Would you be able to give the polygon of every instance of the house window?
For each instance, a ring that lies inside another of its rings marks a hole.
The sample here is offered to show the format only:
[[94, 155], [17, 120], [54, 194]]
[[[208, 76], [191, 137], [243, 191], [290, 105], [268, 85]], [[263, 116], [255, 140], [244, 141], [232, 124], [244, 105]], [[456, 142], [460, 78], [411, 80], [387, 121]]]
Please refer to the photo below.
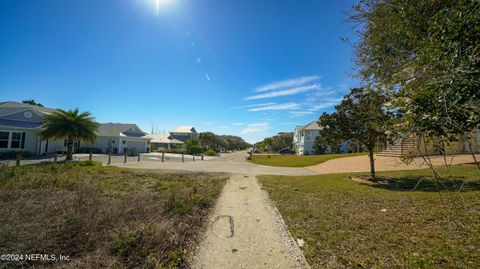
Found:
[[22, 133], [20, 132], [12, 132], [11, 144], [11, 148], [16, 149], [23, 148], [21, 147], [22, 141]]
[[124, 146], [126, 144], [126, 140], [123, 140], [122, 143]]
[[9, 132], [0, 132], [0, 148], [8, 148], [9, 134]]

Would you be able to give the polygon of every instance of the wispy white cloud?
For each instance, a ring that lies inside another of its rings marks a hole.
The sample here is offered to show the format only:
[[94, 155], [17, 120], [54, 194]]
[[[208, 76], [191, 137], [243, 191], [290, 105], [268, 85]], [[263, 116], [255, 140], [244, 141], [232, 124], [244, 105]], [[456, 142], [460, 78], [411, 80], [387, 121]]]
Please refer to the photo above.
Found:
[[260, 111], [285, 110], [294, 110], [299, 108], [300, 106], [299, 104], [295, 103], [285, 103], [281, 104], [278, 104], [266, 106], [252, 108], [247, 111], [253, 112]]
[[315, 104], [311, 104], [309, 109], [307, 110], [310, 111], [317, 111], [322, 109], [329, 108], [335, 106], [340, 103], [343, 99], [344, 98], [339, 98], [335, 99], [332, 99], [326, 100], [323, 102]]
[[269, 124], [266, 122], [263, 122], [259, 123], [254, 123], [247, 125], [249, 126], [240, 131], [243, 134], [257, 133], [261, 133], [266, 132], [269, 128]]
[[234, 122], [236, 123], [232, 123], [232, 125], [237, 126], [241, 126], [245, 124], [242, 122]]
[[305, 100], [307, 102], [314, 102], [320, 98], [331, 97], [337, 94], [337, 92], [333, 90], [332, 91], [332, 87], [325, 87], [327, 88], [320, 87], [322, 88], [318, 90], [308, 94]]
[[241, 106], [233, 107], [236, 109], [250, 108], [254, 107], [258, 107], [272, 105], [277, 104], [273, 102], [267, 102], [269, 103], [254, 104]]
[[261, 92], [268, 91], [277, 90], [285, 88], [302, 86], [303, 85], [307, 83], [319, 80], [321, 78], [318, 76], [302, 76], [304, 77], [299, 77], [287, 80], [280, 81], [274, 82], [255, 88], [255, 92]]
[[282, 96], [286, 96], [293, 95], [313, 90], [320, 89], [320, 84], [316, 84], [314, 85], [298, 87], [287, 89], [275, 91], [271, 91], [267, 93], [260, 94], [251, 96], [245, 98], [245, 100], [253, 100], [260, 99], [277, 97]]
[[290, 118], [294, 118], [301, 117], [313, 114], [315, 112], [311, 111], [292, 111], [288, 114], [290, 114]]

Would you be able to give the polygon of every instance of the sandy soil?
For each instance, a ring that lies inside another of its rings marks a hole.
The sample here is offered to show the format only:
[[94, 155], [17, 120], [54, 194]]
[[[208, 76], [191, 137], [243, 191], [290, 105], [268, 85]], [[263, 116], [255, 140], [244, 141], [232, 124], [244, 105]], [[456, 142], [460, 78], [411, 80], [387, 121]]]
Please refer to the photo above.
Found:
[[306, 266], [300, 251], [288, 234], [282, 221], [276, 210], [272, 208], [265, 193], [261, 189], [254, 176], [233, 175], [226, 185], [211, 217], [209, 227], [203, 239], [193, 260], [192, 268], [295, 268], [301, 268]]
[[308, 268], [302, 253], [291, 237], [280, 215], [270, 202], [266, 193], [262, 190], [255, 176], [268, 174], [287, 175], [314, 175], [314, 172], [304, 168], [288, 168], [256, 165], [246, 161], [246, 152], [236, 152], [229, 154], [222, 154], [222, 157], [203, 161], [191, 161], [183, 163], [172, 159], [163, 163], [154, 159], [148, 159], [141, 162], [114, 163], [118, 166], [141, 169], [157, 169], [177, 170], [197, 172], [216, 172], [227, 173], [231, 175], [224, 188], [209, 221], [208, 227], [195, 254], [192, 258], [192, 268], [224, 269], [233, 268]]
[[[335, 159], [316, 165], [308, 167], [306, 168], [318, 174], [344, 173], [353, 172], [369, 172], [370, 170], [368, 155], [357, 156]], [[376, 171], [410, 170], [417, 169], [428, 168], [428, 165], [425, 163], [423, 158], [416, 158], [408, 165], [402, 162], [401, 158], [380, 156], [375, 156], [375, 167]], [[464, 154], [460, 155], [455, 155], [447, 156], [447, 162], [453, 164], [457, 164], [470, 163], [474, 161], [472, 156], [468, 154]], [[441, 156], [432, 156], [431, 159], [434, 166], [440, 166], [444, 165], [444, 158]], [[476, 155], [477, 160], [480, 160], [480, 155]]]

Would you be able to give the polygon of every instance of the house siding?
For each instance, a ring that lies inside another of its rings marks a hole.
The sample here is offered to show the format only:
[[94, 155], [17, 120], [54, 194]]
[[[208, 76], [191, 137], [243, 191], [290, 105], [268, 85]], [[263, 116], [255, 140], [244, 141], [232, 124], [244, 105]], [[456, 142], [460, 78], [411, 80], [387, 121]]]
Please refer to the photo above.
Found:
[[24, 147], [22, 148], [10, 148], [12, 147], [4, 148], [0, 148], [0, 151], [6, 152], [7, 151], [26, 151], [30, 152], [33, 154], [37, 153], [36, 152], [37, 140], [37, 135], [35, 131], [22, 129], [0, 127], [0, 132], [9, 132], [9, 144], [11, 144], [11, 133], [14, 132], [24, 132], [25, 134], [25, 138]]

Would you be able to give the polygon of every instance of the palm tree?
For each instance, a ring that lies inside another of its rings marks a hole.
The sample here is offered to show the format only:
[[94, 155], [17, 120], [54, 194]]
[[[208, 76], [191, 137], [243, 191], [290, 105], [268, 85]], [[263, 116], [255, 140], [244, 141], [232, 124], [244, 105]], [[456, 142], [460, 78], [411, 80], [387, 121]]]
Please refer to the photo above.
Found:
[[73, 160], [74, 141], [80, 140], [91, 143], [95, 142], [97, 138], [96, 132], [99, 126], [99, 125], [92, 116], [90, 112], [84, 112], [80, 113], [78, 107], [74, 110], [65, 111], [60, 109], [53, 113], [43, 116], [43, 122], [42, 129], [39, 136], [43, 139], [67, 139], [67, 160]]

